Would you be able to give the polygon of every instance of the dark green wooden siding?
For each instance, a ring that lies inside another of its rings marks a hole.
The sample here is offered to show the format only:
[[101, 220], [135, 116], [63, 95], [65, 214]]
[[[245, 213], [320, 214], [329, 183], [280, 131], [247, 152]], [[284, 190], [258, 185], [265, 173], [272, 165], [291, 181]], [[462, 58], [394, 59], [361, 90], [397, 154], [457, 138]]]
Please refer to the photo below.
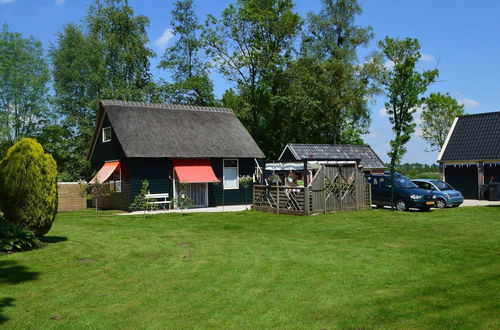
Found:
[[173, 196], [172, 183], [172, 176], [171, 161], [166, 158], [132, 158], [126, 160], [126, 163], [131, 175], [131, 186], [132, 184], [131, 192], [132, 200], [138, 193], [139, 195], [142, 185], [142, 181], [147, 180], [149, 183], [149, 191], [154, 194], [159, 193], [168, 193], [171, 197]]
[[116, 160], [121, 160], [125, 158], [125, 156], [117, 137], [112, 127], [112, 135], [111, 141], [107, 142], [102, 142], [102, 128], [111, 126], [110, 122], [106, 114], [103, 120], [103, 124], [101, 128], [98, 136], [96, 142], [90, 161], [92, 165], [92, 170], [98, 171], [102, 166], [105, 161]]
[[[212, 159], [212, 164], [215, 174], [221, 181], [219, 184], [209, 184], [209, 206], [222, 206], [224, 200], [224, 205], [240, 205], [248, 203], [249, 205], [251, 202], [253, 189], [251, 183], [247, 190], [247, 201], [245, 201], [245, 189], [240, 186], [239, 189], [229, 190], [223, 190], [223, 185], [222, 180], [223, 176], [223, 158]], [[246, 158], [244, 159], [239, 159], [239, 171], [238, 176], [248, 175], [253, 176], [255, 169], [255, 162], [253, 158]]]

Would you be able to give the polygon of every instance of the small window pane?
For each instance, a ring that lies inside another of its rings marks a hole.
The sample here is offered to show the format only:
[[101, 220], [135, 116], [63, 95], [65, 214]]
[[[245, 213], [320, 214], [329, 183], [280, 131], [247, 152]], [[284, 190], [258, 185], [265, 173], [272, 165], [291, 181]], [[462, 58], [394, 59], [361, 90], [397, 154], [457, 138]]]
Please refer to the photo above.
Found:
[[238, 189], [238, 180], [237, 169], [235, 168], [224, 168], [224, 179], [223, 177], [224, 185], [224, 189]]
[[236, 159], [227, 159], [225, 160], [224, 161], [224, 167], [237, 167], [238, 165], [238, 163]]
[[111, 127], [105, 127], [107, 128], [103, 128], [103, 142], [106, 142], [111, 141]]

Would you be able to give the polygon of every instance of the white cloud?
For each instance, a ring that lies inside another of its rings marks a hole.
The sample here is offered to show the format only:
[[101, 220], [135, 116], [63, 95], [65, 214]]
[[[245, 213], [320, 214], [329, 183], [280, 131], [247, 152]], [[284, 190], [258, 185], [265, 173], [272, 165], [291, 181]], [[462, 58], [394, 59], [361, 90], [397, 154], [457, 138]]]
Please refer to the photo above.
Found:
[[424, 53], [421, 53], [420, 60], [425, 62], [429, 62], [434, 61], [434, 57], [432, 55]]
[[388, 115], [387, 110], [385, 108], [381, 108], [378, 112], [379, 116], [382, 117], [387, 117]]
[[154, 43], [161, 51], [164, 51], [169, 41], [173, 36], [173, 29], [169, 28], [166, 28], [161, 37], [157, 39]]
[[394, 68], [395, 64], [393, 61], [389, 60], [388, 60], [384, 62], [384, 66], [386, 69], [390, 69]]
[[61, 5], [65, 3], [65, 0], [55, 0], [55, 4], [57, 5]]
[[458, 100], [460, 104], [463, 104], [466, 109], [471, 109], [479, 107], [480, 103], [478, 101], [468, 98], [462, 98]]
[[11, 3], [13, 3], [17, 0], [0, 0], [0, 4]]

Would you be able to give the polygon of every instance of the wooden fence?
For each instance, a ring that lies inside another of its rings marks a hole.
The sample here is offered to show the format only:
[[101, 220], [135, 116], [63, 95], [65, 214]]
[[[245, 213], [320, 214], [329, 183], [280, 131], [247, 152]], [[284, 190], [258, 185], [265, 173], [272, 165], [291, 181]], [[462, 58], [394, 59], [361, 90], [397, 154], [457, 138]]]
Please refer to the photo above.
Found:
[[306, 187], [297, 187], [261, 185], [254, 185], [253, 196], [253, 207], [258, 210], [286, 214], [305, 215], [334, 212], [348, 210], [357, 210], [371, 207], [371, 187], [364, 178], [363, 173], [359, 170], [355, 164], [343, 164], [341, 165], [323, 165], [314, 177], [311, 183]]
[[65, 211], [84, 210], [87, 206], [86, 201], [86, 197], [82, 196], [80, 187], [77, 182], [58, 182], [58, 211]]

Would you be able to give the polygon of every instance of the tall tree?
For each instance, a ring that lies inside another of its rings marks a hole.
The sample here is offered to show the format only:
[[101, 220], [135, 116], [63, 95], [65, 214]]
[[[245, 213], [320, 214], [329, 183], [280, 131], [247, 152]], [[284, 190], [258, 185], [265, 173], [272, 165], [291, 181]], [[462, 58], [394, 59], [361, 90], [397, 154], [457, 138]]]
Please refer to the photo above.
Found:
[[[74, 24], [67, 24], [58, 35], [57, 42], [50, 50], [53, 68], [55, 98], [54, 102], [63, 119], [62, 130], [51, 128], [47, 135], [47, 144], [56, 147], [58, 151], [55, 157], [62, 173], [73, 179], [90, 175], [88, 164], [85, 159], [89, 143], [95, 124], [98, 101], [102, 99], [111, 99], [145, 101], [152, 99], [156, 91], [149, 72], [149, 58], [155, 54], [147, 47], [148, 41], [146, 29], [150, 21], [144, 16], [135, 16], [132, 8], [123, 0], [95, 0], [90, 7], [82, 26]], [[65, 142], [63, 146], [53, 139]], [[56, 134], [63, 134], [58, 139]]]
[[5, 150], [23, 137], [33, 137], [39, 133], [41, 129], [50, 119], [50, 114], [48, 106], [48, 85], [50, 78], [48, 65], [44, 56], [41, 43], [32, 37], [24, 38], [21, 34], [8, 31], [8, 26], [4, 25], [0, 33], [0, 147], [0, 157]]
[[213, 85], [209, 77], [209, 68], [207, 63], [202, 60], [203, 56], [203, 44], [201, 36], [201, 26], [194, 12], [192, 0], [179, 0], [175, 2], [172, 12], [172, 20], [170, 24], [173, 28], [173, 34], [176, 39], [174, 45], [166, 49], [159, 67], [169, 70], [171, 74], [172, 83], [165, 85], [166, 89], [166, 98], [170, 103], [198, 105], [205, 106], [215, 104], [215, 97], [213, 93]]
[[[386, 65], [382, 79], [382, 85], [384, 86], [388, 100], [385, 105], [393, 131], [395, 135], [394, 139], [390, 141], [391, 150], [388, 154], [391, 159], [390, 168], [392, 179], [396, 170], [396, 166], [400, 161], [406, 150], [406, 145], [415, 129], [414, 116], [416, 109], [423, 101], [422, 94], [425, 93], [429, 85], [436, 81], [439, 73], [437, 69], [422, 72], [417, 71], [416, 65], [420, 57], [420, 45], [417, 39], [406, 38], [405, 40], [394, 39], [387, 36], [384, 40], [379, 42], [379, 46], [390, 65]], [[391, 199], [394, 204], [394, 183], [392, 187]]]
[[236, 110], [238, 115], [267, 155], [275, 158], [282, 147], [283, 117], [287, 115], [282, 96], [288, 84], [286, 70], [290, 63], [293, 50], [293, 42], [301, 27], [301, 17], [293, 11], [293, 2], [289, 0], [238, 0], [235, 5], [231, 4], [224, 10], [220, 19], [209, 15], [204, 33], [204, 37], [208, 47], [208, 51], [218, 69], [230, 81], [236, 84], [238, 95], [243, 99], [242, 108]]
[[430, 146], [430, 151], [440, 151], [446, 139], [449, 130], [455, 117], [460, 116], [464, 114], [464, 106], [458, 103], [456, 99], [450, 96], [449, 93], [444, 94], [438, 93], [432, 93], [424, 99], [423, 106], [423, 110], [421, 115], [422, 121], [421, 127], [422, 131], [422, 137]]
[[293, 81], [295, 85], [294, 92], [294, 99], [296, 111], [303, 114], [303, 121], [307, 122], [304, 129], [309, 130], [305, 136], [305, 141], [319, 143], [358, 143], [362, 142], [360, 135], [367, 132], [370, 122], [370, 114], [367, 104], [372, 97], [379, 92], [377, 81], [379, 56], [372, 55], [361, 64], [358, 59], [358, 52], [361, 47], [365, 47], [374, 36], [370, 26], [362, 27], [355, 24], [356, 17], [363, 12], [357, 0], [323, 0], [323, 5], [321, 10], [318, 14], [308, 13], [308, 26], [303, 38], [301, 49], [301, 57], [294, 68]]

